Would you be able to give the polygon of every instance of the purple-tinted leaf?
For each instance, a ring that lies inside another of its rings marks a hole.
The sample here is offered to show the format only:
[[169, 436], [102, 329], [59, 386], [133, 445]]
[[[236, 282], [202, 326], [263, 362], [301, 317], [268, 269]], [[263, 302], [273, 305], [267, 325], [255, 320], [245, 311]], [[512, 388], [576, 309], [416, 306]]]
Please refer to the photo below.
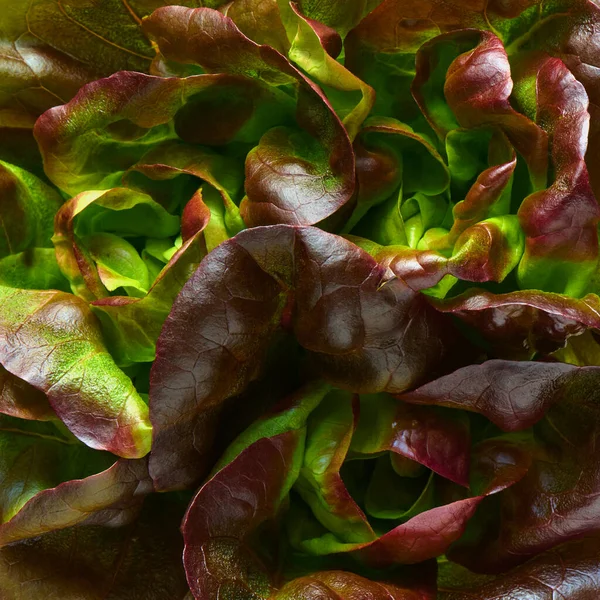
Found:
[[397, 563], [414, 564], [444, 554], [452, 543], [459, 539], [483, 497], [473, 497], [464, 500], [460, 500], [447, 505], [433, 508], [413, 517], [406, 523], [398, 526], [363, 548], [353, 552], [368, 564], [380, 568], [384, 568]]
[[361, 455], [390, 451], [423, 465], [442, 476], [461, 485], [468, 485], [470, 443], [470, 433], [466, 420], [447, 413], [420, 407], [414, 407], [398, 401], [388, 395], [382, 394], [377, 396], [362, 396], [359, 425], [352, 439], [351, 452]]
[[526, 560], [542, 551], [586, 534], [597, 533], [600, 529], [598, 514], [598, 491], [600, 484], [595, 454], [600, 418], [598, 399], [598, 386], [600, 375], [596, 367], [579, 368], [577, 374], [571, 377], [560, 396], [560, 402], [555, 402], [546, 415], [533, 429], [535, 449], [531, 466], [526, 476], [502, 493], [497, 536], [487, 536], [483, 539], [457, 546], [452, 553], [453, 558], [478, 571], [497, 572]]
[[[263, 357], [280, 323], [286, 305], [293, 299], [291, 318], [297, 340], [307, 351], [315, 366], [328, 381], [345, 389], [361, 392], [391, 391], [396, 393], [416, 384], [442, 356], [445, 347], [443, 323], [430, 321], [433, 314], [424, 300], [362, 250], [345, 240], [316, 229], [278, 226], [248, 230], [221, 245], [206, 258], [181, 292], [166, 322], [158, 342], [157, 357], [152, 373], [151, 400], [152, 421], [155, 428], [151, 472], [159, 488], [189, 486], [198, 481], [206, 467], [202, 462], [211, 436], [199, 429], [209, 412], [219, 410], [225, 399], [240, 393], [259, 374]], [[425, 346], [420, 342], [431, 330], [438, 333]]]
[[[563, 542], [600, 529], [600, 522], [597, 517], [598, 475], [595, 460], [595, 448], [600, 422], [597, 395], [600, 372], [597, 367], [579, 367], [558, 363], [490, 361], [481, 365], [467, 367], [401, 396], [406, 401], [458, 408], [481, 413], [506, 431], [518, 431], [534, 425], [533, 438], [530, 443], [531, 465], [526, 474], [522, 473], [524, 465], [522, 459], [515, 461], [517, 472], [507, 471], [513, 484], [500, 495], [501, 512], [497, 536], [482, 531], [481, 536], [458, 543], [451, 553], [452, 558], [479, 571], [496, 572], [519, 563], [536, 554]], [[507, 452], [501, 452], [502, 462], [507, 463]], [[520, 470], [522, 475], [513, 483]]]
[[84, 527], [74, 527], [49, 533], [35, 539], [9, 545], [0, 549], [0, 596], [13, 600], [28, 600], [41, 597], [64, 600], [130, 600], [137, 597], [146, 600], [193, 600], [192, 596], [187, 597], [188, 588], [181, 562], [183, 543], [178, 529], [185, 507], [181, 499], [168, 495], [155, 495], [146, 499], [139, 516], [128, 526], [114, 527], [88, 524]]
[[533, 425], [541, 419], [551, 407], [565, 396], [573, 385], [584, 377], [591, 378], [600, 376], [600, 370], [596, 367], [578, 367], [562, 363], [528, 362], [500, 360], [491, 360], [479, 365], [470, 365], [426, 384], [413, 391], [400, 395], [403, 401], [412, 403], [442, 406], [476, 412], [485, 416], [505, 431], [517, 431], [525, 429]]
[[510, 487], [525, 477], [531, 467], [533, 444], [527, 434], [522, 434], [522, 439], [517, 436], [503, 436], [484, 440], [476, 445], [473, 449], [469, 485], [472, 493], [481, 496], [490, 496], [498, 493]]
[[[274, 590], [271, 573], [272, 564], [264, 563], [267, 558], [275, 559], [272, 548], [264, 557], [256, 554], [256, 549], [249, 547], [251, 536], [274, 519], [298, 472], [304, 436], [298, 431], [291, 431], [272, 438], [263, 438], [246, 449], [231, 463], [209, 480], [199, 491], [190, 506], [182, 525], [185, 543], [184, 563], [190, 588], [197, 598], [215, 598], [221, 595], [243, 598], [269, 598]], [[269, 536], [266, 541], [273, 542], [276, 538]]]
[[503, 358], [530, 358], [537, 352], [548, 354], [564, 346], [569, 336], [578, 335], [589, 329], [600, 329], [600, 302], [597, 295], [590, 294], [579, 300], [562, 295], [542, 292], [534, 290], [495, 294], [481, 290], [475, 289], [468, 292], [447, 300], [430, 300], [439, 311], [455, 315], [483, 336], [493, 355]]
[[547, 131], [551, 144], [554, 181], [548, 189], [533, 193], [524, 200], [518, 213], [521, 224], [527, 236], [525, 253], [518, 270], [519, 284], [524, 288], [535, 288], [564, 293], [577, 297], [585, 293], [590, 278], [596, 269], [598, 261], [598, 244], [597, 225], [600, 218], [600, 208], [590, 186], [585, 157], [589, 127], [588, 97], [583, 86], [573, 76], [560, 59], [543, 57], [529, 61], [522, 74], [528, 87], [533, 79], [536, 87], [536, 121]]
[[598, 554], [600, 550], [600, 541], [595, 537], [565, 544], [542, 554], [523, 565], [496, 577], [489, 578], [485, 581], [470, 584], [466, 573], [456, 565], [449, 563], [443, 566], [439, 580], [440, 588], [438, 598], [442, 600], [520, 600], [554, 600], [558, 598], [572, 600], [594, 600], [600, 587], [600, 572], [598, 564]]
[[[271, 126], [280, 122], [287, 109], [285, 99], [276, 102], [272, 91], [258, 82], [235, 75], [222, 74], [193, 76], [184, 79], [155, 77], [135, 72], [125, 72], [85, 85], [73, 100], [66, 104], [49, 110], [38, 119], [34, 132], [44, 159], [45, 173], [58, 187], [71, 194], [89, 190], [106, 189], [119, 186], [124, 172], [137, 163], [152, 146], [160, 142], [179, 138], [192, 143], [222, 144], [237, 139], [248, 141], [256, 139], [256, 112], [260, 109], [261, 125], [265, 119]], [[202, 119], [197, 118], [197, 113], [204, 114]]]
[[148, 418], [148, 408], [136, 391], [131, 381], [116, 365], [105, 347], [99, 325], [86, 303], [78, 298], [62, 292], [17, 290], [0, 287], [0, 363], [10, 372], [46, 394], [52, 408], [73, 434], [90, 447], [109, 451], [127, 458], [136, 458], [146, 455], [150, 448], [150, 424]]
[[[416, 99], [436, 131], [444, 137], [448, 130], [446, 124], [436, 121], [435, 106], [427, 104], [426, 90], [439, 53], [444, 51], [446, 44], [457, 45], [463, 53], [451, 63], [446, 73], [443, 91], [446, 100], [461, 127], [469, 128], [491, 125], [498, 125], [526, 160], [529, 167], [534, 188], [544, 187], [546, 180], [548, 139], [544, 131], [527, 117], [514, 110], [509, 101], [513, 86], [508, 58], [501, 40], [489, 32], [464, 31], [440, 36], [423, 46], [417, 54], [417, 75], [413, 88]], [[476, 48], [464, 52], [469, 45]]]
[[[180, 62], [198, 64], [210, 72], [243, 76], [253, 81], [261, 81], [273, 86], [291, 84], [297, 86], [297, 103], [296, 118], [301, 130], [282, 126], [267, 130], [257, 147], [247, 156], [245, 188], [247, 196], [241, 207], [242, 215], [249, 226], [282, 222], [293, 224], [313, 224], [333, 215], [351, 199], [354, 191], [354, 157], [348, 136], [323, 93], [282, 55], [272, 47], [255, 44], [240, 31], [231, 20], [216, 11], [208, 9], [191, 10], [180, 7], [166, 7], [156, 11], [144, 24], [145, 29], [158, 43], [162, 53], [168, 58]], [[220, 49], [214, 53], [215, 44]]]

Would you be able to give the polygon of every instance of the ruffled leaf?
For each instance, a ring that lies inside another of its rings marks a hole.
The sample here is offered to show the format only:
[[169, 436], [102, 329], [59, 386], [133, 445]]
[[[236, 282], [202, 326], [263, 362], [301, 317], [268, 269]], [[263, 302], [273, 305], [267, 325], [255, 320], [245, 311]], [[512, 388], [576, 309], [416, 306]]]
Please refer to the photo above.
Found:
[[[287, 111], [285, 98], [275, 98], [272, 91], [254, 81], [234, 75], [221, 74], [192, 76], [184, 79], [155, 77], [135, 72], [124, 71], [84, 86], [73, 100], [66, 104], [49, 110], [38, 119], [34, 132], [44, 159], [44, 169], [49, 178], [61, 189], [73, 195], [88, 190], [109, 189], [120, 185], [123, 174], [140, 160], [148, 150], [158, 143], [179, 138], [187, 142], [220, 145], [234, 140], [247, 141], [257, 139], [265, 130], [256, 131], [256, 123], [270, 126], [280, 123]], [[198, 112], [205, 116], [200, 121], [196, 117]]]
[[[202, 457], [210, 443], [214, 428], [202, 422], [212, 410], [218, 410], [226, 399], [240, 393], [259, 373], [264, 354], [281, 322], [285, 307], [291, 301], [291, 320], [297, 340], [308, 352], [317, 369], [331, 383], [356, 391], [400, 391], [415, 384], [440, 357], [445, 348], [443, 323], [434, 324], [422, 298], [380, 266], [366, 253], [343, 239], [315, 229], [280, 226], [245, 231], [220, 246], [205, 259], [180, 294], [163, 328], [152, 373], [151, 410], [155, 432], [151, 470], [159, 487], [192, 485], [202, 475]], [[440, 334], [424, 347], [418, 340], [433, 327]], [[196, 340], [193, 345], [181, 344], [191, 336]], [[222, 266], [227, 265], [225, 278]]]
[[114, 188], [107, 191], [90, 191], [79, 194], [65, 203], [57, 213], [55, 221], [55, 234], [53, 238], [59, 265], [64, 275], [70, 280], [72, 292], [86, 300], [94, 300], [108, 296], [108, 292], [121, 287], [133, 287], [142, 293], [147, 291], [150, 283], [148, 270], [135, 248], [129, 242], [113, 233], [127, 236], [144, 235], [155, 237], [164, 237], [176, 234], [179, 229], [179, 219], [169, 213], [149, 196], [126, 188]]
[[591, 188], [584, 159], [586, 151], [589, 126], [588, 99], [584, 88], [573, 76], [561, 60], [543, 57], [523, 67], [522, 76], [530, 86], [533, 78], [536, 89], [536, 119], [548, 133], [551, 144], [554, 181], [548, 189], [536, 192], [526, 198], [519, 209], [518, 216], [527, 237], [525, 254], [519, 266], [518, 275], [521, 287], [542, 289], [578, 297], [587, 291], [589, 281], [598, 264], [598, 240], [597, 225], [600, 218], [600, 208]]
[[492, 355], [502, 358], [531, 358], [536, 353], [548, 354], [564, 346], [569, 337], [581, 334], [587, 330], [600, 328], [600, 302], [597, 295], [590, 294], [580, 300], [563, 295], [541, 292], [534, 290], [495, 294], [481, 290], [474, 289], [453, 298], [444, 300], [431, 300], [435, 307], [442, 312], [453, 314], [482, 336], [485, 345]]
[[[190, 10], [180, 7], [168, 7], [157, 10], [145, 23], [145, 30], [156, 39], [163, 54], [168, 58], [180, 62], [198, 64], [210, 72], [243, 76], [252, 81], [260, 81], [272, 86], [292, 84], [297, 88], [296, 119], [301, 128], [280, 127], [269, 129], [270, 125], [263, 127], [264, 134], [258, 146], [246, 158], [246, 197], [241, 206], [243, 219], [250, 226], [279, 223], [302, 224], [314, 224], [334, 214], [351, 200], [354, 190], [354, 158], [348, 135], [323, 93], [282, 55], [270, 46], [258, 45], [244, 35], [231, 20], [216, 11], [205, 9]], [[216, 42], [221, 50], [217, 53], [211, 51]]]
[[104, 345], [99, 325], [86, 303], [74, 296], [56, 291], [29, 291], [0, 288], [1, 309], [0, 314], [0, 362], [4, 368], [46, 394], [52, 408], [73, 434], [90, 447], [109, 451], [126, 458], [136, 458], [146, 455], [150, 448], [150, 424], [148, 418], [148, 408], [136, 391], [131, 381], [116, 365]]
[[444, 564], [440, 574], [440, 600], [469, 600], [474, 597], [483, 600], [503, 600], [511, 598], [525, 597], [537, 600], [553, 600], [557, 597], [564, 597], [570, 600], [586, 600], [596, 594], [600, 583], [597, 559], [600, 543], [597, 538], [589, 538], [566, 544], [540, 555], [521, 566], [496, 577], [478, 577], [454, 564], [450, 563]]
[[135, 461], [121, 460], [115, 462], [111, 455], [94, 452], [71, 438], [63, 435], [51, 424], [20, 420], [1, 416], [0, 444], [2, 448], [2, 470], [7, 474], [0, 487], [1, 520], [0, 529], [0, 546], [61, 529], [83, 524], [124, 525], [136, 516], [145, 495], [153, 490], [147, 471], [147, 462], [144, 458]]

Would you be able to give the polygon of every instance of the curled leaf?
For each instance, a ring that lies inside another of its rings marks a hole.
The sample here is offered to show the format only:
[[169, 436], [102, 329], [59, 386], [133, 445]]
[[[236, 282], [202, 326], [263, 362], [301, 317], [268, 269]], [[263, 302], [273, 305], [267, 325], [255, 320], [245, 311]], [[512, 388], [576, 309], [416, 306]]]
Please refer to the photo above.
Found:
[[[432, 315], [422, 298], [400, 281], [389, 277], [389, 271], [375, 262], [367, 253], [343, 239], [312, 228], [277, 226], [244, 231], [221, 245], [206, 258], [181, 292], [163, 328], [157, 347], [157, 359], [153, 367], [150, 405], [155, 432], [151, 471], [159, 487], [190, 485], [201, 476], [205, 445], [210, 445], [210, 435], [196, 430], [210, 411], [219, 409], [225, 400], [243, 391], [259, 373], [264, 355], [280, 325], [286, 304], [293, 298], [291, 320], [297, 340], [307, 351], [317, 370], [330, 382], [355, 391], [401, 391], [417, 382], [445, 351], [444, 335], [425, 347], [417, 341], [432, 324], [429, 320]], [[191, 336], [196, 340], [191, 346], [180, 342]]]
[[86, 303], [74, 296], [57, 291], [29, 291], [0, 288], [0, 362], [4, 368], [46, 394], [52, 408], [73, 434], [90, 447], [109, 451], [127, 458], [136, 458], [146, 455], [150, 448], [150, 424], [148, 418], [148, 408], [136, 391], [131, 381], [116, 365], [104, 345], [99, 325]]
[[[167, 58], [181, 62], [199, 64], [210, 72], [240, 76], [272, 86], [292, 85], [296, 86], [296, 119], [301, 129], [282, 126], [267, 130], [256, 147], [246, 158], [246, 197], [241, 206], [242, 215], [247, 225], [252, 226], [278, 223], [301, 224], [314, 224], [332, 215], [349, 202], [354, 192], [354, 158], [349, 138], [341, 122], [332, 109], [323, 92], [273, 47], [255, 44], [237, 28], [232, 20], [213, 10], [203, 8], [192, 10], [181, 7], [166, 7], [156, 11], [144, 24], [145, 30], [156, 39], [162, 52]], [[216, 42], [221, 50], [217, 53], [211, 51]]]

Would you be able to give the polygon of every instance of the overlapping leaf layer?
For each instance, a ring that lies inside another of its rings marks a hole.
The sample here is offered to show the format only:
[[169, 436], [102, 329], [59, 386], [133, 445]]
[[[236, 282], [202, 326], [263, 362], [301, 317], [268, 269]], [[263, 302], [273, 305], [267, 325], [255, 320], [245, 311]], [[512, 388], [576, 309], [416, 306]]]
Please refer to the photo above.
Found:
[[153, 0], [1, 2], [0, 162], [0, 597], [10, 599], [344, 600], [589, 599], [600, 596], [600, 464], [595, 456], [600, 427], [600, 204], [600, 8], [595, 0], [279, 0], [187, 1], [175, 6]]

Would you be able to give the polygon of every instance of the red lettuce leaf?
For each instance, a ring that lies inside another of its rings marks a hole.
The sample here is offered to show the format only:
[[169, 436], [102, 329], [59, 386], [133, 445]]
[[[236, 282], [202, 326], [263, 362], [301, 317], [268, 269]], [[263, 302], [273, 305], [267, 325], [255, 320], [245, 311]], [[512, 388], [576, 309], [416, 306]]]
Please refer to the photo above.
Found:
[[[190, 587], [196, 597], [217, 597], [221, 595], [253, 598], [269, 598], [274, 589], [271, 579], [271, 570], [249, 545], [248, 537], [274, 517], [297, 475], [303, 443], [303, 435], [298, 431], [290, 431], [271, 438], [263, 438], [245, 450], [231, 463], [210, 480], [200, 489], [189, 508], [182, 525], [185, 543], [184, 563]], [[222, 556], [228, 556], [224, 562]]]
[[468, 538], [456, 545], [448, 555], [476, 571], [497, 572], [521, 563], [543, 551], [573, 539], [600, 531], [600, 521], [598, 517], [598, 491], [600, 484], [595, 456], [595, 449], [600, 421], [597, 391], [600, 378], [596, 368], [581, 368], [565, 387], [560, 402], [555, 402], [542, 420], [533, 427], [534, 447], [531, 466], [527, 474], [517, 483], [501, 493], [499, 519], [497, 523], [497, 535], [488, 530], [482, 537]]
[[554, 600], [561, 597], [570, 600], [594, 600], [600, 585], [600, 574], [598, 566], [598, 554], [600, 550], [600, 541], [596, 538], [589, 538], [565, 544], [542, 554], [522, 565], [497, 577], [481, 578], [479, 582], [474, 576], [449, 562], [440, 574], [438, 599], [443, 600], [470, 600], [474, 598], [481, 600], [519, 600], [524, 597], [530, 600]]
[[15, 417], [22, 419], [45, 421], [55, 419], [56, 415], [52, 409], [45, 394], [23, 380], [8, 371], [0, 365], [0, 413]]
[[[249, 226], [279, 223], [302, 224], [314, 224], [332, 215], [349, 202], [354, 192], [354, 157], [348, 135], [323, 93], [282, 55], [272, 47], [254, 43], [237, 28], [232, 20], [213, 10], [200, 8], [193, 10], [180, 7], [166, 7], [156, 11], [144, 24], [145, 31], [156, 40], [163, 54], [169, 59], [184, 63], [197, 63], [210, 72], [245, 76], [252, 81], [260, 80], [273, 86], [295, 84], [297, 88], [297, 103], [296, 118], [301, 130], [284, 127], [279, 127], [266, 131], [257, 147], [246, 157], [246, 198], [241, 205], [242, 215]], [[213, 51], [215, 43], [220, 47], [218, 52]]]
[[467, 486], [470, 463], [470, 436], [468, 422], [452, 413], [421, 407], [413, 407], [402, 402], [398, 402], [388, 395], [382, 394], [378, 396], [362, 396], [359, 426], [354, 434], [350, 448], [351, 452], [361, 454], [376, 454], [386, 451], [393, 452], [422, 465], [444, 477], [461, 485]]
[[[419, 291], [431, 288], [441, 282], [444, 277], [450, 276], [464, 281], [485, 282], [489, 281], [502, 282], [517, 265], [522, 253], [524, 240], [516, 218], [510, 214], [500, 217], [487, 219], [469, 227], [460, 234], [452, 246], [451, 255], [447, 257], [443, 251], [414, 249], [404, 245], [377, 247], [371, 250], [377, 261], [391, 269], [393, 273], [415, 291]], [[447, 234], [430, 244], [435, 248], [439, 245], [445, 247], [450, 239]]]
[[588, 283], [598, 265], [598, 242], [597, 225], [600, 218], [600, 208], [589, 183], [589, 177], [585, 162], [590, 116], [588, 110], [588, 98], [583, 85], [576, 80], [560, 59], [544, 57], [536, 57], [521, 65], [521, 75], [528, 87], [536, 85], [536, 120], [547, 131], [551, 145], [554, 181], [547, 190], [534, 192], [524, 200], [518, 211], [519, 219], [526, 236], [525, 252], [518, 269], [518, 278], [521, 288], [537, 288], [578, 297], [587, 291]]
[[[161, 78], [134, 72], [124, 71], [84, 86], [69, 103], [47, 110], [37, 121], [34, 132], [43, 157], [46, 175], [60, 188], [72, 195], [87, 190], [107, 189], [119, 186], [123, 174], [140, 160], [151, 147], [163, 141], [180, 139], [200, 144], [221, 144], [238, 139], [247, 141], [257, 139], [256, 120], [264, 127], [264, 120], [271, 126], [279, 123], [288, 110], [285, 97], [275, 98], [273, 91], [260, 83], [238, 75], [219, 74], [201, 75], [184, 78]], [[198, 111], [204, 115], [204, 119], [197, 120]]]
[[498, 136], [490, 140], [489, 154], [492, 158], [492, 164], [478, 175], [476, 180], [470, 188], [464, 198], [456, 204], [453, 210], [454, 221], [446, 243], [453, 245], [457, 240], [468, 228], [489, 217], [510, 212], [505, 199], [510, 190], [517, 161], [516, 153], [506, 138]]
[[531, 290], [526, 290], [501, 294], [497, 294], [477, 289], [473, 289], [456, 297], [443, 300], [431, 299], [432, 304], [441, 312], [453, 314], [482, 336], [486, 347], [492, 356], [503, 358], [530, 359], [537, 353], [548, 354], [564, 346], [570, 336], [579, 335], [590, 329], [600, 329], [600, 303], [597, 295], [590, 294], [581, 299], [575, 299], [568, 296]]
[[[416, 132], [410, 127], [394, 119], [382, 117], [370, 117], [364, 124], [354, 144], [356, 156], [356, 166], [358, 187], [356, 211], [345, 226], [345, 231], [350, 231], [369, 209], [389, 199], [400, 186], [403, 193], [408, 194], [418, 192], [433, 196], [444, 193], [449, 186], [450, 176], [447, 166], [433, 144], [424, 136]], [[386, 228], [383, 224], [387, 219], [387, 215], [377, 213], [377, 220], [373, 219], [373, 233], [368, 237], [377, 239]]]
[[[513, 86], [508, 57], [501, 40], [489, 32], [463, 31], [437, 37], [420, 48], [416, 60], [417, 73], [413, 85], [413, 92], [417, 101], [433, 127], [443, 138], [453, 126], [438, 120], [437, 106], [441, 83], [432, 78], [443, 78], [443, 93], [450, 109], [460, 126], [467, 128], [495, 125], [501, 128], [528, 164], [534, 188], [545, 187], [547, 166], [547, 137], [544, 131], [528, 118], [512, 108], [509, 100]], [[437, 73], [439, 55], [448, 52], [448, 45], [453, 50], [456, 46], [462, 53], [448, 67], [446, 72]], [[436, 99], [436, 105], [431, 104]]]
[[128, 600], [139, 597], [147, 600], [191, 600], [181, 561], [183, 543], [178, 529], [185, 507], [185, 499], [167, 495], [155, 495], [146, 499], [138, 517], [126, 526], [112, 527], [89, 524], [84, 527], [73, 527], [0, 548], [0, 594], [3, 598], [20, 599], [46, 597], [67, 600]]
[[540, 420], [553, 405], [561, 401], [582, 378], [593, 379], [600, 376], [599, 367], [577, 367], [569, 364], [550, 362], [528, 362], [501, 360], [491, 360], [481, 364], [464, 367], [400, 396], [403, 401], [408, 403], [442, 406], [475, 412], [483, 415], [505, 431], [520, 431], [532, 426]]
[[[298, 573], [300, 555], [296, 552], [286, 555], [287, 545], [279, 535], [281, 517], [288, 507], [288, 495], [292, 488], [308, 499], [310, 483], [307, 472], [324, 475], [321, 514], [317, 511], [318, 499], [309, 500], [315, 515], [323, 524], [328, 501], [342, 498], [328, 493], [343, 487], [331, 485], [331, 476], [345, 457], [348, 433], [353, 427], [352, 397], [335, 393], [324, 397], [315, 409], [314, 402], [323, 396], [308, 398], [303, 408], [295, 402], [279, 414], [272, 414], [241, 437], [226, 454], [225, 464], [200, 489], [190, 507], [183, 524], [185, 543], [184, 563], [192, 591], [199, 598], [223, 595], [274, 600], [292, 591], [299, 594], [306, 582], [302, 578], [288, 583], [287, 561], [292, 560], [292, 572]], [[321, 554], [346, 552], [371, 566], [384, 567], [392, 564], [419, 562], [443, 553], [453, 541], [458, 539], [484, 496], [455, 500], [417, 515], [373, 541], [333, 545], [331, 539], [325, 541]], [[495, 493], [512, 485], [526, 474], [528, 461], [511, 447], [497, 443], [479, 447], [474, 475], [484, 495]], [[334, 429], [334, 440], [326, 440], [323, 434], [329, 423]], [[417, 590], [427, 599], [432, 590], [418, 586]], [[433, 435], [428, 442], [441, 444], [447, 441]], [[370, 590], [373, 584], [363, 581], [364, 590]], [[298, 514], [290, 510], [291, 519], [298, 519]], [[310, 540], [312, 549], [316, 551], [315, 540]], [[352, 579], [352, 575], [339, 576]]]
[[[152, 372], [150, 399], [154, 435], [151, 472], [159, 488], [181, 487], [195, 484], [208, 466], [202, 463], [211, 442], [208, 415], [219, 410], [225, 400], [243, 391], [251, 380], [258, 376], [264, 356], [282, 319], [286, 305], [291, 301], [293, 330], [300, 345], [304, 347], [318, 370], [333, 384], [359, 392], [400, 391], [412, 386], [427, 375], [428, 370], [440, 360], [445, 348], [443, 323], [432, 321], [434, 314], [423, 299], [357, 247], [345, 240], [316, 229], [278, 226], [248, 230], [224, 243], [207, 257], [184, 287], [163, 327]], [[419, 342], [429, 331], [439, 332], [426, 346]], [[181, 343], [187, 339], [194, 339], [194, 343]]]
[[598, 476], [594, 451], [600, 423], [597, 395], [600, 372], [597, 367], [579, 367], [558, 363], [490, 361], [482, 365], [467, 367], [402, 396], [405, 401], [454, 407], [477, 412], [487, 417], [506, 431], [518, 431], [533, 426], [531, 465], [527, 473], [516, 483], [500, 494], [500, 516], [497, 535], [484, 526], [475, 538], [468, 536], [450, 551], [451, 558], [477, 571], [497, 572], [520, 563], [547, 549], [569, 540], [600, 529], [597, 507]]
[[[598, 28], [600, 24], [600, 9], [594, 0], [576, 0], [567, 4], [558, 3], [543, 11], [537, 9], [537, 1], [517, 3], [508, 10], [507, 17], [517, 17], [516, 22], [521, 22], [520, 37], [511, 36], [509, 49], [514, 56], [513, 62], [518, 63], [521, 59], [521, 54], [531, 50], [547, 52], [563, 61], [579, 82], [583, 84], [590, 99], [589, 109], [591, 117], [588, 150], [586, 154], [586, 162], [596, 197], [600, 197], [600, 171], [598, 167], [600, 154], [600, 78], [598, 74]], [[499, 3], [493, 10], [503, 19], [506, 8]], [[527, 10], [531, 5], [535, 6], [535, 10]], [[504, 21], [510, 25], [511, 21]]]
[[131, 381], [116, 365], [104, 345], [99, 324], [84, 301], [66, 293], [49, 290], [39, 291], [17, 290], [0, 287], [2, 310], [0, 314], [0, 362], [5, 369], [46, 394], [52, 408], [74, 435], [92, 448], [107, 450], [127, 458], [136, 458], [146, 455], [150, 448], [150, 423], [148, 419], [148, 408], [136, 391]]
[[[228, 594], [235, 597], [261, 600], [332, 599], [357, 600], [370, 592], [372, 599], [427, 600], [434, 597], [429, 582], [422, 582], [406, 587], [391, 577], [385, 582], [374, 582], [349, 572], [319, 572], [284, 583], [277, 572], [278, 551], [275, 534], [277, 513], [298, 471], [298, 453], [302, 451], [302, 437], [299, 432], [288, 431], [273, 438], [263, 438], [247, 448], [231, 463], [204, 484], [194, 499], [184, 520], [183, 529], [185, 543], [184, 562], [190, 587], [196, 598], [210, 598]], [[276, 543], [268, 547], [266, 540]]]

